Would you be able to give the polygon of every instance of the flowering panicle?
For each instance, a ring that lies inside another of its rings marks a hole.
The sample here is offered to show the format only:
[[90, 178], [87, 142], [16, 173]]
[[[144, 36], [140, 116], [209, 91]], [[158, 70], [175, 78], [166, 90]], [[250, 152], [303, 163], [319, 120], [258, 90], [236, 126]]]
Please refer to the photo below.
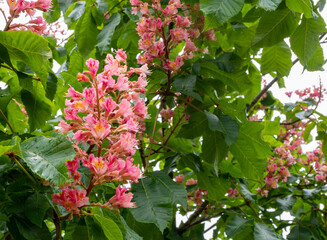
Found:
[[[36, 10], [46, 12], [51, 8], [51, 4], [52, 0], [39, 0], [35, 1], [17, 0], [6, 0], [9, 7], [10, 15], [6, 20], [7, 24], [4, 31], [11, 30], [25, 30], [23, 31], [29, 30], [37, 33], [41, 36], [47, 28], [46, 21], [40, 16], [35, 17]], [[19, 17], [23, 12], [32, 19], [25, 23], [12, 23], [14, 19]]]
[[[133, 156], [135, 152], [135, 148], [138, 142], [137, 138], [144, 129], [144, 120], [147, 116], [147, 110], [144, 100], [140, 98], [140, 94], [145, 92], [146, 80], [146, 75], [148, 72], [147, 65], [141, 67], [128, 70], [126, 63], [126, 55], [124, 51], [118, 50], [115, 57], [110, 54], [107, 55], [103, 72], [98, 73], [99, 61], [92, 59], [87, 60], [86, 64], [89, 70], [77, 75], [78, 80], [90, 83], [91, 87], [84, 89], [82, 93], [77, 91], [72, 87], [70, 87], [67, 94], [70, 99], [66, 100], [65, 119], [60, 121], [61, 132], [65, 133], [72, 131], [74, 135], [71, 139], [75, 141], [76, 159], [66, 162], [70, 176], [76, 185], [84, 186], [80, 181], [81, 175], [78, 171], [79, 166], [82, 165], [89, 168], [91, 174], [90, 185], [81, 191], [74, 189], [81, 197], [86, 199], [93, 187], [105, 182], [119, 182], [123, 184], [133, 182], [137, 182], [141, 172], [138, 166], [133, 165]], [[132, 207], [135, 205], [131, 201], [133, 195], [130, 193], [126, 194], [126, 189], [122, 189], [119, 185], [116, 190], [116, 195], [110, 199], [104, 207], [118, 211], [117, 207]], [[64, 199], [68, 196], [64, 191], [61, 195], [55, 194], [53, 196], [54, 201], [63, 206], [69, 211], [77, 213], [76, 207], [82, 207], [75, 202], [74, 208], [66, 207]], [[127, 78], [134, 73], [138, 75], [138, 81], [131, 81]], [[87, 144], [90, 146], [88, 151], [84, 151], [78, 144]], [[92, 151], [96, 146], [96, 151]], [[103, 146], [105, 141], [106, 147]], [[86, 195], [83, 193], [87, 190]], [[59, 197], [62, 201], [57, 200]]]
[[[184, 63], [184, 60], [193, 58], [194, 53], [201, 50], [196, 46], [194, 41], [199, 37], [204, 26], [203, 24], [204, 20], [200, 14], [198, 4], [195, 4], [193, 9], [177, 0], [170, 0], [167, 6], [163, 8], [159, 0], [152, 0], [152, 4], [138, 0], [130, 0], [134, 14], [137, 14], [139, 10], [142, 14], [142, 16], [137, 24], [137, 30], [138, 34], [141, 38], [139, 41], [139, 48], [145, 51], [138, 57], [138, 63], [143, 64], [145, 63], [152, 64], [156, 58], [161, 62], [164, 68], [173, 72], [177, 72]], [[171, 50], [183, 43], [183, 49], [179, 56], [172, 59], [170, 54]], [[209, 30], [204, 33], [204, 37], [209, 40], [215, 40], [215, 36], [213, 30]], [[154, 10], [150, 12], [149, 7]]]

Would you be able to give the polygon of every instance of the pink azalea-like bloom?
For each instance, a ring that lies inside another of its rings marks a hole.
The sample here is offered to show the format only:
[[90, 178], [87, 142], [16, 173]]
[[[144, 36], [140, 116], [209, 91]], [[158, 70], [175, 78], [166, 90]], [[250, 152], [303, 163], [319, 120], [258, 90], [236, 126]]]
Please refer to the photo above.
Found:
[[164, 68], [169, 70], [178, 71], [180, 68], [184, 63], [181, 57], [179, 56], [173, 61], [167, 61], [169, 62], [164, 64]]
[[230, 197], [236, 197], [236, 193], [237, 195], [239, 193], [237, 189], [229, 188], [227, 192], [229, 198]]
[[182, 183], [184, 179], [184, 175], [183, 174], [179, 174], [179, 175], [175, 177], [176, 182], [182, 184]]
[[110, 206], [116, 207], [133, 208], [135, 207], [135, 204], [132, 202], [131, 201], [133, 197], [133, 194], [131, 193], [125, 193], [127, 189], [123, 188], [122, 190], [121, 186], [118, 186], [116, 189], [116, 195], [109, 199], [108, 203], [112, 205]]
[[134, 107], [133, 110], [135, 114], [136, 115], [142, 119], [145, 120], [143, 119], [147, 118], [147, 108], [145, 104], [144, 99], [143, 99], [139, 101], [138, 101]]
[[197, 180], [195, 180], [192, 178], [191, 178], [186, 181], [186, 185], [196, 185], [197, 184]]
[[97, 60], [95, 60], [91, 58], [87, 60], [86, 63], [87, 66], [90, 70], [92, 79], [95, 76], [98, 70], [99, 66], [99, 61]]
[[88, 203], [89, 199], [86, 195], [86, 191], [85, 190], [71, 189], [63, 189], [61, 194], [52, 194], [52, 201], [57, 204], [63, 206], [67, 211], [72, 212], [78, 214], [79, 212], [79, 208]]
[[170, 109], [162, 109], [160, 112], [160, 114], [165, 121], [166, 119], [166, 121], [170, 119], [174, 116], [174, 111]]
[[270, 173], [274, 173], [277, 169], [277, 164], [271, 164], [267, 166], [266, 171]]

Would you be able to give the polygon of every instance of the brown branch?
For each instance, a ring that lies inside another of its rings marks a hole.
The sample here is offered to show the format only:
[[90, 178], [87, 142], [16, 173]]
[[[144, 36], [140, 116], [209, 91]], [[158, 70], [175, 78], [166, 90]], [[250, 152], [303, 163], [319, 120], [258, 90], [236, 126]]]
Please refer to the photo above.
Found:
[[[258, 102], [265, 93], [269, 90], [272, 85], [278, 81], [278, 77], [276, 76], [267, 86], [262, 89], [256, 97], [252, 100], [250, 104], [247, 108], [246, 111], [249, 112], [252, 107]], [[327, 32], [326, 32], [319, 36], [319, 42], [327, 33]], [[300, 60], [297, 58], [293, 61], [292, 66], [293, 66]]]
[[177, 229], [177, 230], [179, 233], [183, 233], [185, 231], [189, 228], [190, 228], [192, 224], [201, 213], [205, 210], [209, 203], [209, 201], [205, 200], [202, 204], [189, 218], [184, 224]]
[[15, 132], [8, 120], [5, 115], [0, 108], [0, 113], [6, 122], [12, 133], [16, 133]]
[[56, 229], [56, 235], [55, 240], [60, 240], [61, 238], [61, 234], [62, 230], [61, 221], [58, 215], [54, 209], [53, 211], [54, 217], [53, 221], [55, 225]]

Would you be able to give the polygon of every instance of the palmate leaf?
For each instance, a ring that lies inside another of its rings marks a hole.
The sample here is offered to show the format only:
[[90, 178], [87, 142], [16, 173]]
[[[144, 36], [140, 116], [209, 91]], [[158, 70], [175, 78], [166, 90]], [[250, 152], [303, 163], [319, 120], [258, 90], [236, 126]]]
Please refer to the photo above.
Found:
[[101, 226], [102, 230], [104, 234], [108, 240], [123, 240], [123, 236], [121, 231], [115, 222], [115, 221], [108, 217], [103, 215], [100, 209], [97, 208], [92, 210], [93, 216], [99, 226]]
[[75, 153], [74, 149], [71, 144], [63, 135], [59, 134], [52, 134], [55, 136], [52, 138], [48, 138], [41, 135], [26, 141], [21, 146], [22, 159], [33, 172], [42, 178], [56, 185], [60, 185], [69, 180], [68, 175], [67, 169], [65, 165], [65, 161], [69, 159], [73, 159], [75, 157]]
[[290, 41], [292, 49], [299, 59], [302, 65], [307, 64], [310, 59], [314, 56], [320, 43], [319, 42], [319, 35], [325, 31], [325, 23], [321, 16], [316, 20], [312, 18], [309, 19], [303, 18], [301, 24], [297, 28], [293, 35], [291, 36]]
[[26, 108], [27, 113], [29, 117], [28, 121], [30, 128], [30, 132], [31, 132], [44, 126], [46, 120], [48, 120], [51, 116], [52, 108], [51, 103], [42, 93], [42, 86], [37, 87], [36, 85], [35, 87], [35, 92], [34, 90], [32, 94], [30, 91], [24, 90], [21, 91], [21, 98]]
[[254, 234], [254, 239], [257, 240], [275, 240], [279, 239], [277, 238], [275, 233], [273, 229], [270, 227], [264, 224], [259, 223], [255, 223]]
[[275, 71], [279, 77], [286, 76], [288, 76], [292, 66], [292, 62], [291, 57], [292, 55], [289, 46], [283, 41], [277, 44], [276, 44], [271, 47], [264, 48], [262, 53], [261, 66], [261, 70], [262, 74], [270, 73], [271, 72]]
[[236, 141], [230, 148], [231, 152], [239, 163], [244, 176], [251, 178], [257, 178], [263, 175], [265, 168], [267, 164], [267, 157], [270, 156], [271, 152], [269, 145], [262, 140], [261, 133], [263, 126], [256, 122], [248, 122], [241, 127], [239, 131], [239, 135]]
[[226, 227], [226, 233], [228, 237], [229, 238], [230, 238], [239, 233], [242, 232], [242, 231], [245, 227], [251, 223], [250, 221], [236, 215], [237, 216], [235, 216], [227, 222]]
[[256, 34], [251, 44], [255, 47], [267, 47], [276, 44], [281, 41], [286, 37], [290, 36], [295, 29], [297, 25], [296, 16], [288, 9], [279, 9], [273, 12], [268, 12], [263, 15], [259, 22], [257, 29]]
[[119, 24], [121, 20], [120, 14], [119, 13], [115, 13], [106, 21], [104, 26], [102, 30], [99, 34], [97, 38], [97, 42], [96, 46], [99, 50], [100, 54], [102, 54], [108, 50], [111, 43], [111, 40], [116, 28]]
[[286, 0], [286, 6], [291, 10], [295, 12], [304, 13], [304, 16], [307, 18], [312, 18], [313, 16], [313, 11], [312, 6], [310, 0]]
[[172, 216], [172, 198], [169, 191], [167, 189], [162, 183], [150, 177], [148, 177], [139, 180], [139, 183], [132, 183], [132, 191], [134, 195], [133, 199], [136, 203], [137, 207], [129, 210], [137, 221], [144, 223], [153, 223], [159, 228], [161, 232], [166, 228], [171, 220]]
[[279, 5], [282, 1], [283, 0], [259, 0], [258, 5], [257, 3], [257, 7], [259, 7], [265, 9], [267, 11], [272, 11], [276, 10]]
[[96, 38], [99, 32], [95, 21], [92, 15], [92, 10], [95, 6], [93, 5], [91, 6], [86, 6], [86, 9], [84, 13], [80, 18], [77, 23], [75, 30], [75, 41], [77, 42], [77, 46], [79, 51], [85, 59], [88, 55], [93, 49], [97, 42]]
[[200, 0], [200, 7], [203, 12], [208, 15], [208, 14], [212, 14], [215, 19], [215, 21], [221, 25], [228, 21], [231, 18], [241, 11], [242, 8], [244, 3], [244, 0], [235, 0], [231, 1], [227, 0]]
[[46, 82], [47, 78], [47, 68], [48, 60], [52, 55], [50, 48], [48, 46], [48, 41], [42, 37], [35, 33], [28, 31], [8, 31], [4, 32], [0, 32], [0, 42], [7, 50], [10, 56], [11, 62], [21, 62], [30, 68], [34, 73], [40, 77], [44, 86]]

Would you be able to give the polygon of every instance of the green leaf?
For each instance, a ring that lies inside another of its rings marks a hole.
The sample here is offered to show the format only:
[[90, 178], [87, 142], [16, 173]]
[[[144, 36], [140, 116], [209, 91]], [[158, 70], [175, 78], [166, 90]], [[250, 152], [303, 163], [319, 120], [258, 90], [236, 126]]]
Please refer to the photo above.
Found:
[[218, 169], [219, 162], [223, 160], [227, 154], [228, 150], [228, 148], [227, 144], [226, 144], [223, 136], [222, 133], [218, 132], [206, 132], [203, 137], [202, 152], [202, 156], [205, 161], [209, 163], [213, 164], [214, 168], [217, 173]]
[[228, 21], [231, 18], [241, 11], [242, 8], [244, 3], [244, 0], [236, 0], [232, 1], [224, 0], [200, 0], [200, 9], [206, 14], [214, 14], [214, 16], [217, 22], [221, 25]]
[[286, 0], [286, 6], [291, 10], [295, 12], [304, 13], [304, 16], [307, 18], [312, 18], [313, 16], [313, 11], [312, 6], [310, 0]]
[[123, 240], [123, 236], [121, 231], [115, 222], [111, 218], [105, 217], [103, 215], [99, 209], [93, 209], [94, 217], [94, 218], [98, 223], [101, 227], [104, 233], [108, 240]]
[[323, 65], [325, 64], [324, 56], [322, 47], [319, 45], [315, 53], [311, 59], [307, 62], [307, 70], [310, 71], [324, 71]]
[[[35, 95], [28, 91], [22, 89], [21, 93], [21, 97], [22, 101], [25, 106], [28, 116], [29, 116], [28, 121], [30, 126], [30, 130], [31, 132], [44, 126], [46, 120], [50, 119], [51, 115], [52, 109], [51, 105], [45, 97], [46, 96], [42, 96], [40, 91], [35, 93], [37, 94]], [[43, 86], [39, 86], [40, 88]]]
[[100, 33], [97, 37], [97, 42], [96, 47], [98, 48], [101, 55], [110, 49], [111, 40], [116, 28], [119, 24], [121, 20], [120, 14], [119, 13], [115, 13], [106, 21], [104, 26], [101, 32]]
[[254, 239], [257, 240], [276, 240], [279, 238], [277, 238], [275, 233], [273, 229], [265, 224], [259, 223], [255, 223], [254, 234]]
[[307, 19], [303, 17], [301, 24], [297, 28], [293, 35], [291, 36], [290, 41], [292, 49], [299, 59], [302, 65], [307, 64], [309, 60], [313, 57], [316, 52], [319, 45], [320, 45], [319, 40], [319, 34], [322, 34], [325, 30], [325, 23], [321, 16], [316, 20], [313, 18]]
[[10, 57], [11, 61], [16, 63], [21, 62], [27, 66], [41, 78], [42, 82], [45, 82], [47, 78], [47, 70], [48, 60], [52, 55], [50, 48], [48, 46], [48, 41], [42, 37], [35, 33], [28, 31], [8, 31], [4, 32], [0, 32], [0, 43], [8, 50]]
[[268, 12], [263, 15], [259, 22], [257, 29], [256, 34], [251, 44], [255, 47], [268, 47], [276, 44], [292, 34], [296, 27], [297, 23], [295, 15], [288, 9], [282, 9], [272, 12]]
[[74, 0], [57, 0], [59, 5], [60, 10], [64, 13], [66, 12], [66, 11], [69, 7], [70, 6], [73, 4]]
[[85, 8], [86, 2], [82, 1], [84, 2], [76, 2], [73, 9], [68, 16], [73, 22], [79, 19], [83, 14], [85, 10]]
[[47, 79], [46, 96], [48, 99], [53, 100], [55, 96], [57, 89], [57, 84], [58, 80], [55, 74], [50, 70]]
[[86, 215], [85, 220], [87, 227], [88, 231], [88, 235], [91, 239], [98, 240], [106, 240], [108, 239], [105, 235], [103, 231], [101, 226], [95, 218], [96, 217], [91, 216], [87, 216]]
[[207, 170], [203, 172], [197, 172], [198, 182], [198, 187], [201, 189], [206, 189], [208, 192], [208, 198], [214, 201], [218, 201], [225, 197], [225, 195], [227, 192], [231, 184], [229, 180], [225, 178], [221, 175], [218, 177]]
[[182, 93], [188, 96], [190, 96], [196, 99], [201, 102], [202, 102], [202, 99], [198, 93], [194, 92], [194, 88], [196, 83], [196, 76], [194, 75], [188, 75], [185, 77], [180, 77], [175, 79], [173, 85], [176, 90], [177, 91]]
[[156, 171], [151, 174], [151, 177], [158, 182], [160, 182], [163, 186], [169, 193], [168, 195], [172, 198], [172, 203], [175, 204], [180, 204], [185, 210], [186, 208], [187, 193], [183, 185], [177, 183], [170, 178], [165, 172], [161, 171]]
[[262, 74], [264, 74], [272, 72], [276, 72], [279, 78], [284, 76], [288, 76], [292, 66], [292, 62], [291, 57], [292, 55], [289, 46], [283, 41], [277, 44], [276, 44], [271, 47], [264, 48], [262, 53], [261, 64], [261, 70]]
[[255, 201], [256, 197], [256, 195], [251, 192], [245, 184], [240, 183], [240, 187], [241, 191], [246, 198], [252, 201]]
[[259, 0], [259, 4], [258, 2], [257, 7], [259, 7], [265, 9], [267, 11], [272, 11], [276, 10], [279, 5], [282, 1], [283, 0]]
[[242, 171], [245, 176], [251, 178], [257, 178], [263, 175], [265, 168], [267, 164], [267, 157], [271, 155], [271, 151], [269, 145], [263, 141], [261, 136], [261, 132], [263, 128], [259, 123], [253, 122], [248, 122], [241, 127], [239, 131], [239, 135], [236, 141], [230, 148], [231, 152], [239, 163]]
[[200, 136], [204, 133], [204, 131], [208, 129], [207, 124], [208, 126], [207, 120], [204, 114], [200, 112], [196, 112], [191, 115], [189, 119], [189, 124], [184, 124], [178, 134], [177, 137], [180, 137], [189, 139], [193, 139]]
[[33, 223], [39, 226], [40, 227], [42, 227], [43, 219], [47, 210], [50, 206], [50, 205], [47, 199], [44, 195], [37, 193], [36, 193], [27, 198], [27, 199], [25, 203], [25, 214], [28, 219]]
[[292, 209], [292, 207], [295, 203], [296, 202], [296, 198], [291, 195], [288, 195], [288, 196], [282, 199], [283, 198], [277, 198], [277, 202], [282, 210], [285, 211]]
[[134, 231], [129, 227], [124, 218], [120, 215], [118, 216], [120, 216], [120, 220], [121, 220], [126, 230], [126, 233], [125, 240], [142, 240], [143, 238], [141, 237]]
[[136, 203], [137, 207], [129, 210], [137, 221], [144, 223], [153, 223], [159, 228], [161, 232], [167, 227], [172, 218], [172, 211], [171, 198], [167, 189], [162, 183], [155, 180], [150, 177], [148, 177], [139, 180], [139, 183], [132, 183], [132, 191], [134, 195], [133, 199]]
[[67, 169], [64, 163], [69, 159], [73, 159], [75, 157], [75, 153], [74, 149], [71, 144], [63, 135], [58, 134], [53, 138], [47, 138], [41, 135], [26, 141], [21, 146], [22, 155], [22, 159], [33, 172], [39, 176], [52, 183], [56, 185], [60, 185], [69, 180], [68, 176]]
[[236, 215], [234, 217], [227, 222], [226, 227], [226, 233], [228, 238], [230, 238], [239, 233], [242, 232], [242, 231], [246, 226], [250, 224], [250, 221]]
[[92, 12], [92, 8], [96, 6], [93, 5], [91, 6], [87, 6], [85, 11], [83, 15], [81, 16], [76, 25], [75, 32], [75, 40], [77, 44], [78, 49], [84, 58], [86, 58], [93, 49], [97, 42], [98, 29], [94, 19], [91, 13]]
[[201, 63], [200, 74], [204, 75], [204, 76], [213, 78], [222, 81], [225, 85], [233, 87], [236, 90], [240, 92], [244, 92], [248, 90], [252, 85], [252, 83], [244, 70], [242, 70], [230, 73], [225, 72], [219, 69], [217, 65], [212, 62], [206, 61]]
[[313, 235], [312, 237], [311, 229], [309, 227], [303, 226], [294, 226], [291, 230], [288, 236], [287, 237], [288, 240], [297, 240], [308, 239], [312, 239]]

